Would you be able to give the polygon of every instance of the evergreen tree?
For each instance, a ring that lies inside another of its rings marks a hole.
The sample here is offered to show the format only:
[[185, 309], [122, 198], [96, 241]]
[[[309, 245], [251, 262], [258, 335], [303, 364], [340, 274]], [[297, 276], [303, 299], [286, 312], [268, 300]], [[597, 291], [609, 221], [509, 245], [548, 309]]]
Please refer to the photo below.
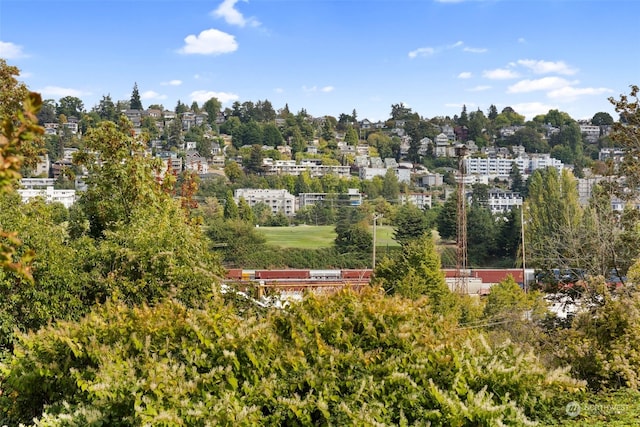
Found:
[[137, 85], [137, 83], [134, 83], [134, 85], [130, 100], [130, 109], [137, 110], [143, 110], [142, 102], [141, 101], [139, 91]]
[[425, 233], [429, 233], [430, 229], [427, 217], [423, 211], [412, 203], [406, 203], [399, 208], [396, 214], [394, 226], [394, 239], [398, 242], [404, 245], [423, 236]]
[[233, 197], [233, 193], [229, 190], [226, 195], [224, 207], [224, 219], [239, 219], [239, 211], [238, 206], [235, 201]]

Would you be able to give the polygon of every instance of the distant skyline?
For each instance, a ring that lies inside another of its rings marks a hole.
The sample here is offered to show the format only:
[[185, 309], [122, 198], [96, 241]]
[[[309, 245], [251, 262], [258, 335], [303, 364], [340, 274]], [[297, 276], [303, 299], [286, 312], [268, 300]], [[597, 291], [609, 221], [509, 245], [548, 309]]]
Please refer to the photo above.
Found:
[[640, 11], [640, 2], [633, 0], [224, 0], [213, 1], [197, 0], [0, 0], [0, 56], [21, 69], [21, 80], [48, 100], [72, 96], [82, 99], [88, 112], [107, 94], [114, 100], [128, 100], [136, 82], [145, 108], [155, 103], [173, 111], [178, 100], [188, 105], [217, 97], [226, 108], [234, 102], [269, 100], [277, 111], [287, 104], [292, 113], [304, 108], [313, 116], [349, 114], [355, 109], [359, 119], [387, 120], [393, 104], [403, 103], [425, 118], [459, 115], [464, 104], [468, 112], [509, 106], [529, 120], [554, 108], [566, 112], [576, 119], [588, 119], [602, 110], [618, 118], [607, 98], [629, 93], [629, 85], [640, 84], [640, 59], [636, 46], [637, 38], [630, 32]]

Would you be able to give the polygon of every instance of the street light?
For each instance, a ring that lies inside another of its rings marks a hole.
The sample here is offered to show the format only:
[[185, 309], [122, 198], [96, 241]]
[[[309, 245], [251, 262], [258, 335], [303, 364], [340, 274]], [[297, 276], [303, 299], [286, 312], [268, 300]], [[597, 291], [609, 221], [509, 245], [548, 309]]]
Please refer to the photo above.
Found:
[[373, 240], [372, 261], [372, 268], [375, 269], [376, 263], [376, 233], [377, 219], [382, 218], [384, 214], [374, 214], [373, 219]]

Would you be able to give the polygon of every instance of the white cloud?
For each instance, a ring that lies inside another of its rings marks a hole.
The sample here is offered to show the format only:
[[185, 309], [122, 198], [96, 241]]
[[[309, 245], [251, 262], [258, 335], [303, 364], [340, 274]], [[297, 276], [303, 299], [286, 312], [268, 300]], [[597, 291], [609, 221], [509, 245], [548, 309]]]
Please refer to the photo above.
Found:
[[491, 86], [487, 85], [479, 85], [468, 90], [474, 92], [485, 91], [491, 89]]
[[423, 57], [430, 56], [434, 54], [436, 50], [434, 48], [430, 47], [422, 47], [424, 48], [419, 48], [409, 52], [408, 54], [409, 58]]
[[274, 92], [279, 94], [284, 93], [284, 89], [282, 88], [278, 88], [280, 87], [276, 88], [275, 87]]
[[576, 100], [578, 97], [588, 95], [601, 95], [605, 93], [609, 93], [614, 92], [610, 89], [606, 88], [577, 88], [570, 86], [566, 86], [551, 91], [547, 93], [547, 96], [552, 99], [556, 99], [563, 102], [570, 102]]
[[527, 79], [519, 81], [513, 85], [508, 87], [507, 92], [510, 93], [524, 93], [543, 90], [552, 90], [572, 85], [578, 83], [578, 81], [571, 82], [563, 78], [554, 76], [553, 76], [532, 80]]
[[200, 91], [195, 91], [190, 94], [191, 102], [195, 101], [201, 104], [205, 102], [214, 97], [218, 99], [222, 104], [226, 104], [230, 102], [238, 100], [239, 98], [238, 94], [223, 92], [218, 92], [202, 90], [198, 90]]
[[179, 86], [183, 83], [181, 82], [183, 81], [176, 79], [168, 81], [159, 83], [163, 86]]
[[513, 70], [502, 68], [504, 69], [485, 70], [483, 73], [483, 77], [494, 80], [514, 79], [519, 77], [519, 74]]
[[472, 73], [470, 72], [461, 72], [457, 77], [460, 79], [468, 79], [472, 77]]
[[160, 94], [154, 91], [150, 90], [151, 91], [146, 91], [140, 94], [141, 99], [148, 100], [152, 100], [156, 99], [159, 100], [163, 100], [167, 98], [167, 96], [165, 95]]
[[59, 97], [64, 97], [68, 96], [75, 97], [79, 97], [77, 98], [88, 95], [92, 93], [82, 91], [77, 89], [60, 87], [58, 86], [47, 86], [37, 91], [44, 96]]
[[253, 17], [245, 18], [242, 13], [235, 8], [235, 6], [238, 0], [224, 0], [211, 14], [216, 17], [224, 19], [228, 24], [243, 27], [247, 25], [254, 27], [260, 26], [260, 22]]
[[328, 93], [334, 91], [335, 88], [332, 86], [326, 86], [320, 89], [322, 93], [323, 92]]
[[21, 58], [27, 56], [23, 51], [22, 46], [15, 44], [11, 42], [6, 42], [0, 41], [0, 57], [7, 59], [14, 59]]
[[517, 42], [520, 43], [526, 43], [526, 39], [522, 37], [521, 37], [517, 39]]
[[185, 38], [185, 46], [179, 50], [180, 53], [187, 54], [216, 55], [233, 52], [239, 48], [234, 36], [215, 29], [203, 30], [199, 35], [190, 35]]
[[465, 47], [464, 46], [463, 51], [473, 53], [485, 53], [489, 50], [485, 48], [479, 48]]
[[480, 48], [466, 47], [463, 41], [458, 41], [454, 43], [449, 45], [435, 47], [425, 47], [419, 48], [409, 52], [408, 55], [411, 59], [418, 57], [425, 57], [433, 55], [438, 52], [446, 50], [456, 49], [462, 47], [464, 52], [479, 53], [483, 53], [488, 50], [484, 48]]
[[555, 73], [563, 75], [572, 75], [576, 74], [578, 70], [570, 67], [562, 61], [552, 62], [553, 61], [535, 60], [531, 60], [528, 59], [524, 60], [518, 60], [516, 63], [529, 69], [533, 72], [537, 74], [542, 74]]

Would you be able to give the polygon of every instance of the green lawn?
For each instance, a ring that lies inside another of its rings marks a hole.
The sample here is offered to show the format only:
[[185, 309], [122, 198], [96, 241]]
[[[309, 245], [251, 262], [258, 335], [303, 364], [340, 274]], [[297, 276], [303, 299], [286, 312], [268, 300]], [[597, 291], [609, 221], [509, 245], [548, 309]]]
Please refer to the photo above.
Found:
[[[318, 226], [300, 225], [302, 226], [282, 227], [260, 227], [258, 230], [265, 234], [267, 240], [267, 244], [280, 247], [301, 248], [319, 248], [332, 246], [335, 238], [334, 226]], [[399, 245], [392, 239], [393, 231], [393, 227], [389, 226], [376, 226], [376, 236], [377, 246], [395, 246]]]

